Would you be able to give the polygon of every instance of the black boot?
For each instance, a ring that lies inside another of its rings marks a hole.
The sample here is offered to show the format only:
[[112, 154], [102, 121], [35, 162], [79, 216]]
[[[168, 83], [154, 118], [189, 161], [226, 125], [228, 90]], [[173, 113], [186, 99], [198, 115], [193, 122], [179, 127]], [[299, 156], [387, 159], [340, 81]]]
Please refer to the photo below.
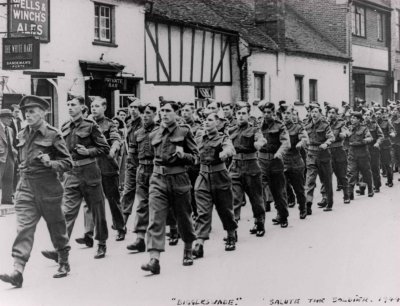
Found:
[[234, 236], [228, 236], [225, 246], [225, 251], [232, 251], [236, 249], [235, 243], [235, 239], [236, 240]]
[[305, 219], [307, 215], [307, 212], [305, 203], [301, 204], [299, 206], [300, 215], [300, 219]]
[[312, 215], [312, 202], [308, 202], [307, 201], [306, 206], [307, 215]]
[[141, 267], [141, 269], [145, 271], [149, 271], [154, 274], [160, 274], [160, 267], [159, 260], [155, 258], [151, 258], [149, 262], [147, 264], [143, 264]]
[[359, 190], [356, 190], [356, 193], [360, 195], [365, 195], [365, 191], [366, 187], [363, 187], [361, 185]]
[[196, 258], [202, 258], [204, 255], [204, 249], [202, 244], [198, 243], [196, 243], [192, 253], [195, 259]]
[[86, 234], [85, 233], [84, 237], [78, 238], [74, 240], [79, 244], [83, 244], [90, 248], [93, 247], [94, 243], [93, 239], [90, 235]]
[[350, 192], [349, 188], [345, 188], [343, 189], [344, 191], [344, 204], [350, 204]]
[[22, 287], [23, 279], [22, 273], [21, 273], [17, 271], [14, 271], [10, 274], [0, 274], [0, 280], [2, 280], [3, 282], [12, 283], [10, 284], [17, 288], [21, 288]]
[[53, 275], [53, 278], [59, 278], [66, 277], [70, 271], [70, 266], [68, 262], [64, 262], [66, 263], [60, 263], [59, 267], [56, 274]]
[[125, 238], [126, 232], [122, 230], [118, 230], [118, 235], [117, 233], [116, 241], [123, 241]]
[[177, 245], [179, 239], [179, 235], [177, 229], [173, 228], [171, 228], [170, 231], [169, 244], [170, 246], [174, 246]]
[[322, 202], [317, 203], [317, 204], [319, 208], [323, 208], [327, 206], [327, 202], [326, 198], [324, 198], [320, 201]]
[[183, 259], [182, 263], [184, 266], [188, 266], [193, 265], [193, 256], [192, 249], [184, 249]]
[[140, 252], [145, 252], [146, 248], [144, 239], [138, 238], [137, 238], [135, 242], [131, 244], [130, 243], [127, 247], [128, 250]]
[[105, 244], [99, 244], [98, 247], [97, 251], [94, 257], [96, 259], [100, 259], [105, 257], [106, 252], [107, 248]]
[[258, 221], [256, 225], [257, 226], [257, 230], [256, 235], [257, 237], [261, 237], [264, 236], [265, 232], [264, 222], [260, 221]]
[[41, 251], [42, 255], [47, 258], [53, 260], [58, 263], [58, 253], [55, 251], [50, 251], [44, 250], [46, 251]]

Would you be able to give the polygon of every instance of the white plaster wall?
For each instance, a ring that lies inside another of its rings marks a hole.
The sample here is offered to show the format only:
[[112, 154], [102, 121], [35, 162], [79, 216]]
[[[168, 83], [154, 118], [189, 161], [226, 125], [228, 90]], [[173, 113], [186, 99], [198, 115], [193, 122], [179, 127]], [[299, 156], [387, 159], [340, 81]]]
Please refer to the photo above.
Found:
[[[125, 66], [124, 72], [132, 73], [139, 77], [144, 77], [144, 7], [130, 1], [112, 0], [97, 1], [115, 5], [115, 43], [119, 46], [116, 48], [92, 45], [94, 38], [94, 2], [87, 0], [51, 0], [50, 11], [50, 42], [40, 44], [40, 68], [36, 71], [65, 73], [65, 77], [58, 77], [59, 91], [59, 121], [62, 122], [68, 118], [64, 103], [67, 92], [77, 79], [71, 91], [82, 94], [84, 93], [84, 82], [78, 60], [98, 61], [103, 52], [103, 61], [116, 62]], [[19, 93], [30, 94], [30, 76], [23, 75], [22, 71], [5, 71], [1, 70], [0, 74], [9, 76], [8, 86]], [[0, 31], [6, 31], [7, 22], [5, 18], [0, 18]], [[1, 7], [0, 15], [6, 16], [4, 7]]]
[[[340, 106], [342, 101], [348, 101], [349, 97], [349, 64], [342, 62], [338, 62], [327, 60], [316, 59], [290, 55], [280, 54], [277, 56], [274, 54], [257, 52], [252, 54], [249, 58], [248, 76], [249, 82], [249, 101], [254, 101], [254, 72], [265, 72], [265, 99], [269, 100], [277, 104], [279, 100], [284, 100], [292, 104], [296, 99], [295, 79], [294, 74], [303, 75], [303, 98], [305, 103], [309, 103], [309, 80], [314, 79], [318, 80], [318, 100], [321, 104], [325, 101], [335, 105]], [[346, 67], [346, 73], [344, 73], [344, 67]]]
[[385, 71], [389, 70], [389, 54], [387, 49], [379, 49], [356, 45], [353, 44], [352, 49], [353, 61], [354, 59], [353, 65], [354, 67], [371, 68], [369, 69], [385, 70]]

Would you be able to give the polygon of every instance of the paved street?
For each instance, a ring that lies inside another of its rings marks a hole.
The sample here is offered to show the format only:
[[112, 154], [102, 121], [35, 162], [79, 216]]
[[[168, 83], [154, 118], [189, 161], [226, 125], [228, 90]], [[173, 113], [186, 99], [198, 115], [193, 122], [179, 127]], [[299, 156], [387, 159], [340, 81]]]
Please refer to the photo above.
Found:
[[[218, 217], [214, 216], [212, 239], [205, 244], [205, 258], [197, 260], [192, 268], [181, 266], [182, 242], [174, 247], [167, 246], [167, 251], [161, 256], [161, 275], [151, 276], [140, 270], [140, 265], [148, 260], [147, 253], [131, 254], [126, 250], [126, 245], [134, 239], [134, 234], [130, 232], [125, 242], [115, 242], [112, 230], [106, 258], [101, 260], [93, 260], [95, 249], [82, 248], [72, 239], [71, 263], [72, 271], [68, 278], [58, 279], [51, 278], [57, 266], [43, 257], [39, 251], [51, 246], [45, 223], [40, 222], [31, 259], [25, 271], [23, 289], [12, 289], [8, 284], [0, 283], [0, 305], [36, 305], [45, 306], [60, 305], [241, 305], [283, 305], [286, 299], [287, 304], [311, 305], [318, 304], [316, 299], [325, 299], [323, 305], [342, 304], [364, 304], [368, 302], [346, 303], [342, 300], [368, 298], [369, 305], [400, 304], [399, 300], [388, 300], [400, 297], [400, 234], [400, 185], [395, 176], [396, 184], [391, 190], [383, 186], [383, 192], [373, 198], [359, 197], [349, 205], [344, 205], [339, 194], [335, 194], [334, 212], [324, 213], [315, 206], [313, 215], [305, 220], [299, 220], [297, 208], [290, 209], [289, 228], [283, 229], [272, 225], [271, 220], [276, 212], [267, 213], [267, 235], [261, 239], [247, 234], [252, 222], [249, 204], [244, 210], [244, 217], [240, 224], [238, 250], [229, 253], [224, 251], [222, 239], [224, 235]], [[15, 231], [15, 214], [0, 218], [0, 271], [9, 272], [13, 268], [10, 253]], [[73, 234], [73, 239], [83, 233], [82, 213]]]

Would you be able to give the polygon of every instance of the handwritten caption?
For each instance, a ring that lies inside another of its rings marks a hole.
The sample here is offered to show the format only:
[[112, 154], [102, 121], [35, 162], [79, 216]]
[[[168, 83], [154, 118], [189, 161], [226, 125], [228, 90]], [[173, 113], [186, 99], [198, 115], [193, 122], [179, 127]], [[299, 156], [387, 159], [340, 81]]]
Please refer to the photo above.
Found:
[[[345, 304], [349, 305], [364, 304], [374, 305], [395, 304], [400, 304], [400, 297], [383, 296], [381, 297], [371, 297], [356, 295], [355, 296], [341, 297], [332, 297], [328, 298], [324, 297], [318, 298], [284, 298], [286, 299], [278, 298], [263, 298], [259, 305], [309, 305], [313, 304], [322, 305], [330, 305], [337, 304], [335, 305]], [[209, 298], [193, 299], [171, 298], [172, 305], [181, 306], [223, 305], [238, 306], [248, 303], [241, 296], [236, 298]]]
[[226, 305], [237, 306], [240, 301], [242, 301], [241, 297], [237, 298], [231, 299], [187, 299], [172, 298], [172, 301], [176, 303], [175, 305], [195, 306], [204, 305]]
[[395, 304], [400, 303], [400, 297], [380, 297], [374, 298], [356, 295], [349, 297], [343, 297], [321, 298], [305, 298], [299, 299], [301, 298], [285, 299], [269, 299], [267, 305], [295, 305], [318, 304], [320, 305], [325, 304], [329, 305], [336, 304], [366, 304], [375, 303], [372, 305], [381, 304]]

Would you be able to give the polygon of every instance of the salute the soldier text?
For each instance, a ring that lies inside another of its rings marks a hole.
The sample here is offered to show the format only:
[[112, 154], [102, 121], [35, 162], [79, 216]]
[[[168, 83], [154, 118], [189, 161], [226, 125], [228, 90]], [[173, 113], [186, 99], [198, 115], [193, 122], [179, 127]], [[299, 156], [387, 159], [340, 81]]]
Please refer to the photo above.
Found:
[[36, 96], [25, 96], [20, 103], [28, 125], [18, 135], [18, 147], [21, 161], [19, 168], [21, 176], [15, 196], [15, 205], [17, 220], [17, 235], [12, 248], [12, 255], [14, 259], [14, 271], [10, 274], [1, 274], [0, 279], [11, 284], [16, 287], [21, 287], [23, 282], [22, 275], [26, 264], [29, 259], [33, 244], [36, 227], [42, 216], [46, 221], [52, 243], [56, 251], [55, 257], [59, 264], [58, 272], [53, 276], [56, 278], [65, 277], [70, 270], [68, 259], [70, 247], [65, 218], [61, 207], [63, 192], [63, 188], [58, 178], [58, 173], [70, 170], [72, 163], [71, 158], [60, 132], [44, 121], [46, 111], [49, 107], [48, 102]]

